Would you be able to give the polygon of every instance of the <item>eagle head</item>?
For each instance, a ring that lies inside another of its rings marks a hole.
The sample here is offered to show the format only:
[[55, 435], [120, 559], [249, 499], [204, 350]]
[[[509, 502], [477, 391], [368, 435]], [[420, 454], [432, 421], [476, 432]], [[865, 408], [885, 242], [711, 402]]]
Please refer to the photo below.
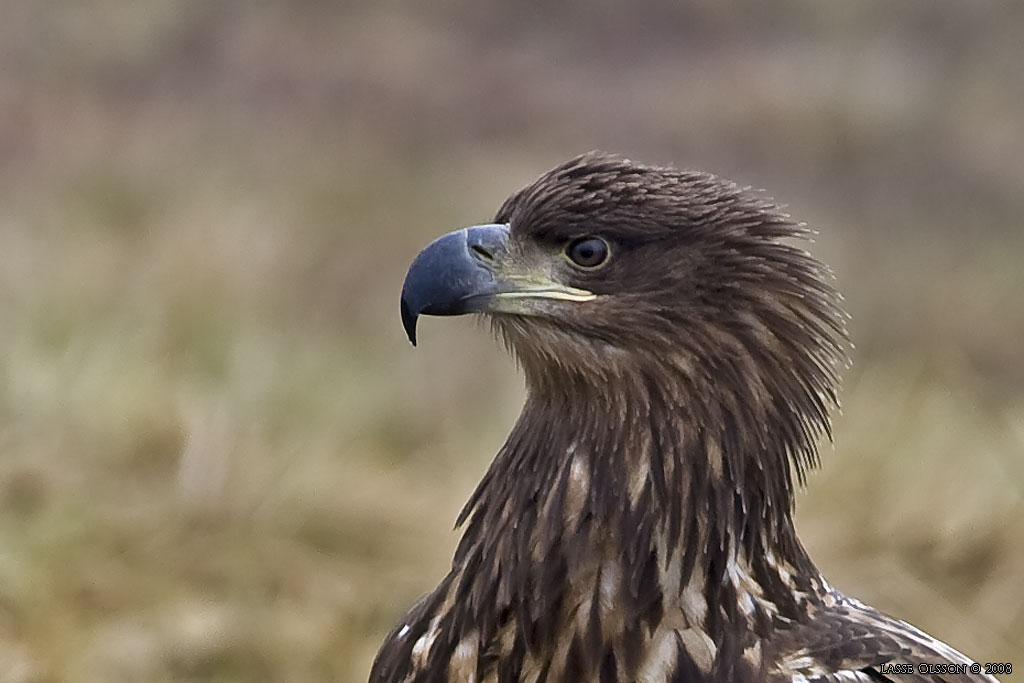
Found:
[[839, 366], [846, 362], [845, 319], [828, 269], [789, 238], [806, 237], [807, 230], [759, 194], [708, 173], [642, 165], [615, 155], [592, 151], [557, 167], [506, 200], [492, 223], [465, 228], [439, 238], [420, 253], [407, 274], [401, 301], [402, 320], [414, 344], [417, 316], [485, 313], [523, 366], [529, 388], [542, 393], [579, 397], [581, 386], [607, 390], [609, 383], [669, 377], [668, 388], [687, 395], [668, 398], [685, 404], [715, 396], [736, 421], [751, 425], [781, 424], [787, 443], [775, 444], [792, 457], [798, 473], [815, 461], [815, 439], [828, 428], [828, 411], [836, 401]]

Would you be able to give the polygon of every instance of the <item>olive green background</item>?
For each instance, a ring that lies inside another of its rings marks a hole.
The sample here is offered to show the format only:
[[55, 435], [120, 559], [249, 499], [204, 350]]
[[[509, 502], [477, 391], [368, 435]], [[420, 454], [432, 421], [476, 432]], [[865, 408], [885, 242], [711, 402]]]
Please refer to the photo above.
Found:
[[90, 0], [41, 3], [16, 0], [0, 5], [0, 682], [364, 681], [376, 647], [405, 607], [442, 577], [457, 539], [451, 523], [518, 413], [523, 387], [511, 360], [472, 318], [422, 320], [420, 348], [409, 347], [397, 316], [401, 279], [414, 254], [436, 234], [488, 219], [506, 195], [570, 156], [596, 147], [646, 161], [707, 169], [768, 191], [821, 233], [811, 250], [835, 268], [857, 346], [831, 445], [799, 502], [799, 531], [833, 584], [950, 641], [980, 661], [1024, 661], [1024, 4], [977, 2], [609, 2], [536, 3]]

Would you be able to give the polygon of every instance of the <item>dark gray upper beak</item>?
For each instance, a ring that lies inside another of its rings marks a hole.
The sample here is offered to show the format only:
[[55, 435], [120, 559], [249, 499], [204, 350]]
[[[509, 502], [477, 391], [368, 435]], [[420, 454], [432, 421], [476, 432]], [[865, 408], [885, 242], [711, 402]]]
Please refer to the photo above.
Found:
[[403, 325], [411, 342], [416, 343], [416, 324], [419, 314], [438, 315], [457, 315], [483, 310], [489, 298], [499, 291], [493, 271], [493, 263], [502, 257], [507, 249], [510, 228], [503, 224], [487, 224], [465, 228], [446, 234], [430, 244], [416, 256], [406, 276], [401, 296], [401, 315]]

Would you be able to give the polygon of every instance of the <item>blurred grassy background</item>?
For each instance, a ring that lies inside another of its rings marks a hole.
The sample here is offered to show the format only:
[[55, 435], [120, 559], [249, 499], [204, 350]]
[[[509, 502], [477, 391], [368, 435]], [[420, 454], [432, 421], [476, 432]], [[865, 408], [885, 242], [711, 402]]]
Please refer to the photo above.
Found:
[[488, 220], [504, 196], [570, 155], [596, 147], [713, 171], [769, 190], [822, 233], [814, 252], [835, 266], [852, 315], [856, 352], [832, 449], [800, 502], [799, 528], [832, 583], [955, 643], [981, 661], [1024, 663], [1024, 83], [1024, 4], [936, 2], [774, 3], [589, 2], [501, 4], [446, 0], [434, 4], [114, 0], [41, 3], [15, 0], [0, 11], [0, 681], [364, 681], [377, 645], [405, 607], [443, 575], [457, 537], [450, 524], [517, 414], [522, 386], [505, 354], [470, 320], [423, 321], [421, 348], [410, 349], [399, 325], [397, 299], [405, 267], [427, 239], [458, 226]]

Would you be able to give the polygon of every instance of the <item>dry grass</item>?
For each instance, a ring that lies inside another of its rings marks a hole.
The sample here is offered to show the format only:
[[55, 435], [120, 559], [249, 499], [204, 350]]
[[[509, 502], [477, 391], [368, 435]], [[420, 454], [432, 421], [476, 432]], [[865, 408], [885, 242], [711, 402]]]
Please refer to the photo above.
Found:
[[[450, 1], [432, 13], [368, 6], [146, 2], [123, 8], [96, 0], [52, 10], [27, 2], [0, 9], [0, 41], [7, 51], [0, 91], [0, 681], [356, 681], [364, 679], [376, 646], [402, 609], [443, 574], [456, 539], [450, 524], [516, 415], [522, 391], [510, 361], [469, 320], [424, 321], [420, 350], [407, 347], [397, 317], [397, 294], [405, 266], [430, 235], [487, 218], [506, 193], [568, 154], [592, 147], [617, 148], [648, 159], [704, 166], [768, 187], [824, 232], [815, 252], [835, 265], [855, 318], [856, 362], [846, 385], [836, 444], [800, 502], [800, 525], [809, 548], [835, 584], [956, 643], [982, 661], [1016, 661], [1024, 651], [1024, 338], [1022, 196], [1018, 17], [928, 5], [892, 12], [882, 3], [835, 13], [789, 2], [767, 19], [708, 9], [682, 16], [653, 2], [645, 13], [530, 15]], [[883, 9], [890, 34], [873, 31]]]

